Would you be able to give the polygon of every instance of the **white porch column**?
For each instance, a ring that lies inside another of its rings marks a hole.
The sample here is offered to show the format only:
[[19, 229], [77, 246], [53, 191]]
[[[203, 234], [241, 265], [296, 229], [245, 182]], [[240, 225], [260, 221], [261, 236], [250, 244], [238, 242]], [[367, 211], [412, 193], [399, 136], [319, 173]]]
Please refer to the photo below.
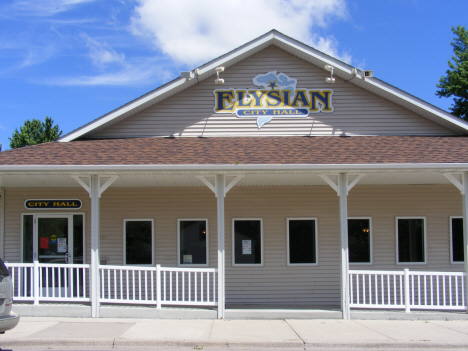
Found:
[[468, 172], [463, 172], [462, 177], [463, 190], [462, 194], [463, 214], [463, 230], [464, 236], [463, 234], [464, 240], [464, 261], [466, 277], [465, 278], [465, 300], [467, 307], [466, 311], [468, 314]]
[[204, 176], [196, 176], [212, 191], [213, 191], [217, 199], [217, 219], [218, 237], [217, 235], [218, 243], [218, 319], [225, 319], [225, 222], [224, 199], [226, 195], [243, 177], [243, 175], [237, 175], [226, 185], [226, 176], [223, 174], [217, 174], [214, 178], [214, 185]]
[[100, 290], [99, 271], [100, 257], [99, 250], [100, 242], [99, 238], [100, 232], [100, 212], [99, 201], [100, 203], [99, 194], [100, 182], [99, 175], [91, 175], [90, 184], [91, 210], [91, 259], [90, 282], [91, 306], [92, 318], [99, 318], [99, 296]]
[[217, 202], [217, 230], [218, 252], [218, 319], [225, 319], [225, 213], [224, 209], [225, 187], [225, 176], [221, 174], [218, 174], [215, 181]]
[[343, 319], [350, 319], [349, 296], [349, 275], [348, 230], [347, 218], [348, 216], [347, 206], [348, 184], [348, 177], [347, 173], [340, 173], [338, 177], [339, 199], [339, 208], [341, 248], [341, 306]]

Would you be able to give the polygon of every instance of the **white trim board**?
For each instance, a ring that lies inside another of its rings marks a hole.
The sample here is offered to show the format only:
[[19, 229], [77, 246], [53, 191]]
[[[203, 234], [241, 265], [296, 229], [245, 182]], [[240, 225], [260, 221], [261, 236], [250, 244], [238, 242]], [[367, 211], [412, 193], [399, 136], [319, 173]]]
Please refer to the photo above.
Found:
[[[286, 217], [286, 233], [287, 241], [286, 245], [287, 251], [287, 267], [308, 266], [319, 266], [319, 249], [318, 244], [319, 246], [318, 235], [318, 217]], [[314, 237], [315, 245], [315, 263], [290, 263], [290, 227], [289, 225], [290, 221], [296, 221], [314, 221], [314, 227], [315, 233]]]
[[[264, 246], [263, 223], [263, 218], [232, 218], [232, 267], [264, 267]], [[235, 221], [260, 221], [260, 242], [261, 248], [260, 252], [261, 258], [260, 263], [250, 263], [246, 264], [240, 263], [235, 263]]]
[[[150, 218], [124, 218], [123, 221], [123, 265], [126, 266], [154, 266], [155, 258], [155, 252], [154, 223], [154, 219]], [[126, 259], [126, 222], [151, 222], [151, 264], [127, 264]]]
[[[177, 221], [177, 267], [209, 267], [209, 237], [208, 222], [208, 218], [178, 218]], [[205, 255], [206, 255], [205, 259], [206, 263], [204, 264], [200, 264], [180, 263], [180, 233], [180, 224], [184, 221], [196, 221], [205, 222], [206, 237], [205, 246], [205, 251], [206, 249]]]
[[[427, 245], [428, 247], [427, 238], [427, 218], [424, 216], [395, 216], [395, 220], [396, 250], [395, 254], [396, 262], [396, 266], [409, 265], [427, 265], [428, 261], [427, 252]], [[423, 219], [423, 233], [424, 257], [424, 261], [412, 262], [399, 262], [399, 255], [398, 224], [399, 219]]]
[[[347, 80], [353, 77], [352, 73], [353, 67], [341, 61], [274, 30], [273, 30], [249, 42], [203, 65], [198, 68], [199, 74], [197, 79], [188, 79], [179, 77], [168, 83], [136, 99], [71, 132], [60, 138], [58, 142], [69, 142], [93, 133], [120, 121], [130, 116], [202, 81], [214, 75], [216, 67], [221, 66], [227, 68], [265, 48], [270, 45], [275, 45], [288, 52], [320, 67], [327, 65], [334, 66], [334, 76]], [[358, 71], [358, 74], [350, 83], [372, 92], [387, 99], [460, 134], [468, 134], [468, 123], [420, 99], [376, 78], [369, 78], [363, 79]]]

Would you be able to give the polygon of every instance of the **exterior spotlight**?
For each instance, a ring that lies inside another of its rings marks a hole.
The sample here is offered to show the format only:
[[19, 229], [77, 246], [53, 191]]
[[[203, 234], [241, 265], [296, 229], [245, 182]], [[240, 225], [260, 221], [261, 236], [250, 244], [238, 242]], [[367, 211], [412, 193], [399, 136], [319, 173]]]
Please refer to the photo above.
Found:
[[220, 79], [219, 77], [219, 73], [224, 72], [224, 67], [218, 67], [215, 69], [217, 74], [217, 79], [215, 80], [215, 84], [220, 85], [220, 84], [224, 84], [224, 79]]
[[331, 76], [325, 80], [326, 82], [326, 83], [330, 84], [334, 84], [335, 82], [335, 78], [333, 78], [333, 73], [334, 67], [330, 65], [326, 65], [324, 68], [331, 73]]

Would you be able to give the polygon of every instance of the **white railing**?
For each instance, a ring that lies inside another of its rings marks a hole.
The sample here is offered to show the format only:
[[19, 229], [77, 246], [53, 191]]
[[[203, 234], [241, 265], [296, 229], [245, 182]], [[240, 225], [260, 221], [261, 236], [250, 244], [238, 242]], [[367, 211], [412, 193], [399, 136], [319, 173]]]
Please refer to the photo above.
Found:
[[466, 310], [465, 291], [465, 273], [459, 272], [435, 272], [413, 271], [406, 269], [402, 271], [383, 271], [349, 270], [350, 294], [350, 308], [392, 309], [404, 309], [407, 313], [412, 309], [441, 310]]
[[104, 303], [139, 304], [153, 304], [159, 306], [164, 305], [174, 305], [213, 306], [217, 305], [217, 294], [216, 275], [217, 269], [211, 268], [170, 268], [157, 266], [153, 267], [121, 266], [100, 265], [101, 292], [100, 301]]
[[8, 263], [6, 264], [10, 271], [13, 284], [13, 298], [17, 301], [33, 301], [37, 304], [40, 301], [54, 301], [65, 302], [69, 301], [78, 302], [85, 302], [90, 300], [88, 288], [89, 280], [89, 265], [83, 264], [61, 264], [39, 263], [37, 261], [34, 263]]

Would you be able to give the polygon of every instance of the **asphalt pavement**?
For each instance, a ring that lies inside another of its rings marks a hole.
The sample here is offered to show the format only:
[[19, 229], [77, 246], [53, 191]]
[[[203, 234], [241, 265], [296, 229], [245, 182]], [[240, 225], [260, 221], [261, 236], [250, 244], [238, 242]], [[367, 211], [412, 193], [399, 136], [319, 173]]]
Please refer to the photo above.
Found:
[[0, 336], [0, 350], [113, 350], [117, 349], [162, 350], [184, 349], [191, 350], [257, 349], [300, 350], [348, 350], [394, 350], [417, 349], [468, 350], [468, 320], [346, 320], [236, 320], [189, 320], [131, 319], [103, 318], [99, 319], [83, 318], [22, 317], [17, 327]]

